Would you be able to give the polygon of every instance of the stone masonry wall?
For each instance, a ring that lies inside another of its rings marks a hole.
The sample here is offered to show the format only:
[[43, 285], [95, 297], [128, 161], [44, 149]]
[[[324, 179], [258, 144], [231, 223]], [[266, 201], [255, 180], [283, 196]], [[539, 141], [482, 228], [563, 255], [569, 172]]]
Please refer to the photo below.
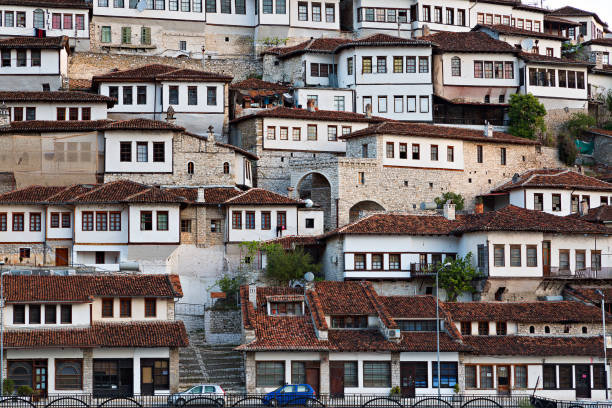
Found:
[[549, 327], [551, 335], [582, 335], [583, 333], [582, 329], [586, 326], [587, 330], [586, 335], [594, 335], [601, 334], [601, 324], [597, 323], [580, 323], [563, 325], [565, 324], [551, 324], [545, 323], [546, 324], [537, 323], [539, 324], [519, 323], [518, 326], [518, 334], [530, 334], [530, 328], [532, 325], [535, 329], [535, 334], [541, 334], [539, 335], [547, 334], [544, 327]]
[[[33, 266], [38, 265], [55, 265], [55, 248], [68, 248], [68, 262], [71, 263], [71, 248], [72, 244], [71, 240], [60, 240], [58, 241], [50, 241], [45, 244], [37, 243], [0, 244], [0, 260], [4, 261], [6, 265], [29, 265]], [[20, 248], [30, 248], [30, 258], [20, 258]]]
[[240, 344], [242, 335], [241, 330], [241, 311], [225, 311], [207, 310], [205, 313], [205, 324], [206, 342], [210, 344], [220, 345], [221, 344]]

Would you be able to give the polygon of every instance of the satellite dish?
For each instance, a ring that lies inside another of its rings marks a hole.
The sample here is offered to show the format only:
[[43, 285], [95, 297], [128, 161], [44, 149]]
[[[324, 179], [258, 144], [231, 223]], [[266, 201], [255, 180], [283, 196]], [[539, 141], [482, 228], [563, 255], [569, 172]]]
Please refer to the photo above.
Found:
[[533, 40], [528, 38], [521, 41], [521, 47], [523, 51], [524, 51], [530, 52], [534, 45]]
[[139, 0], [138, 4], [137, 2], [137, 7], [136, 7], [139, 12], [141, 12], [145, 10], [147, 6], [146, 0]]
[[306, 274], [305, 272], [304, 278], [307, 282], [311, 282], [313, 281], [315, 277], [313, 273], [311, 272], [307, 272]]
[[310, 199], [306, 199], [305, 201], [304, 199], [305, 206], [308, 208], [312, 208], [314, 204], [312, 200]]

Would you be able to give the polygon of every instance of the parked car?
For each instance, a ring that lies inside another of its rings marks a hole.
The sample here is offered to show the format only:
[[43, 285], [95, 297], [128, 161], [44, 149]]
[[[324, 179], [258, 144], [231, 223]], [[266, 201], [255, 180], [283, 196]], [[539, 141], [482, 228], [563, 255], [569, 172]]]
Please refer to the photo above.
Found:
[[193, 401], [199, 405], [200, 405], [208, 400], [215, 402], [221, 406], [224, 406], [225, 402], [225, 392], [220, 385], [210, 384], [201, 384], [192, 387], [185, 391], [172, 394], [168, 397], [168, 406], [172, 406], [181, 407], [191, 400], [200, 397], [202, 397]]
[[262, 399], [262, 403], [273, 407], [280, 406], [297, 404], [302, 405], [308, 405], [316, 398], [316, 394], [313, 388], [307, 384], [291, 384], [282, 386], [275, 390], [265, 395]]

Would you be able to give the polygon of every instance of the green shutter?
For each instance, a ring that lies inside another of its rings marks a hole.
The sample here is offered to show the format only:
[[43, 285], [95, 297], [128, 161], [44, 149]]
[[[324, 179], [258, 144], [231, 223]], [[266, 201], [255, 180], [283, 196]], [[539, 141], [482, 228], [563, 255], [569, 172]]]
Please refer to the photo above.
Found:
[[149, 27], [142, 27], [141, 30], [141, 44], [146, 45], [150, 45], [151, 43], [151, 28]]
[[122, 27], [122, 43], [125, 44], [131, 44], [131, 28], [129, 27]]

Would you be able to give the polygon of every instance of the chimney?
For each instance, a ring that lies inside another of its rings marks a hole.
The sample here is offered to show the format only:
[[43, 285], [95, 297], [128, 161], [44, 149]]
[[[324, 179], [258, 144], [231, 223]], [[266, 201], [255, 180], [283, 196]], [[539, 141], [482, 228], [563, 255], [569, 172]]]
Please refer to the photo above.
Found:
[[0, 106], [0, 128], [3, 128], [10, 127], [10, 110], [3, 102]]
[[366, 106], [365, 113], [365, 117], [367, 118], [371, 118], [372, 116], [372, 106], [371, 104], [367, 104]]
[[493, 136], [493, 126], [489, 121], [485, 121], [484, 131], [484, 135], [485, 137], [492, 138]]
[[294, 196], [294, 189], [295, 191], [294, 187], [288, 186], [290, 187], [287, 187], [288, 194], [286, 195], [290, 198], [293, 198]]
[[213, 142], [215, 141], [214, 132], [214, 128], [211, 124], [208, 128], [208, 133], [207, 131], [208, 137], [208, 142]]
[[176, 121], [175, 116], [174, 118], [175, 112], [175, 111], [172, 106], [169, 106], [167, 111], [166, 118], [166, 122], [172, 125], [175, 125]]
[[310, 112], [314, 112], [315, 110], [315, 100], [313, 99], [308, 99], [307, 102], [307, 110]]
[[197, 197], [196, 202], [200, 203], [204, 203], [205, 201], [205, 189], [202, 187], [198, 187], [197, 190]]
[[603, 67], [603, 52], [596, 52], [595, 59], [595, 68], [598, 69], [602, 69]]
[[455, 220], [455, 204], [451, 201], [446, 203], [445, 202], [443, 209], [443, 216], [449, 220]]
[[430, 29], [428, 25], [426, 24], [422, 26], [422, 36], [426, 36], [430, 35]]
[[257, 287], [254, 285], [249, 285], [248, 288], [248, 301], [252, 303], [254, 308], [256, 309], [257, 307]]
[[580, 214], [583, 215], [588, 215], [589, 209], [589, 203], [586, 201], [588, 200], [583, 199], [580, 203]]

